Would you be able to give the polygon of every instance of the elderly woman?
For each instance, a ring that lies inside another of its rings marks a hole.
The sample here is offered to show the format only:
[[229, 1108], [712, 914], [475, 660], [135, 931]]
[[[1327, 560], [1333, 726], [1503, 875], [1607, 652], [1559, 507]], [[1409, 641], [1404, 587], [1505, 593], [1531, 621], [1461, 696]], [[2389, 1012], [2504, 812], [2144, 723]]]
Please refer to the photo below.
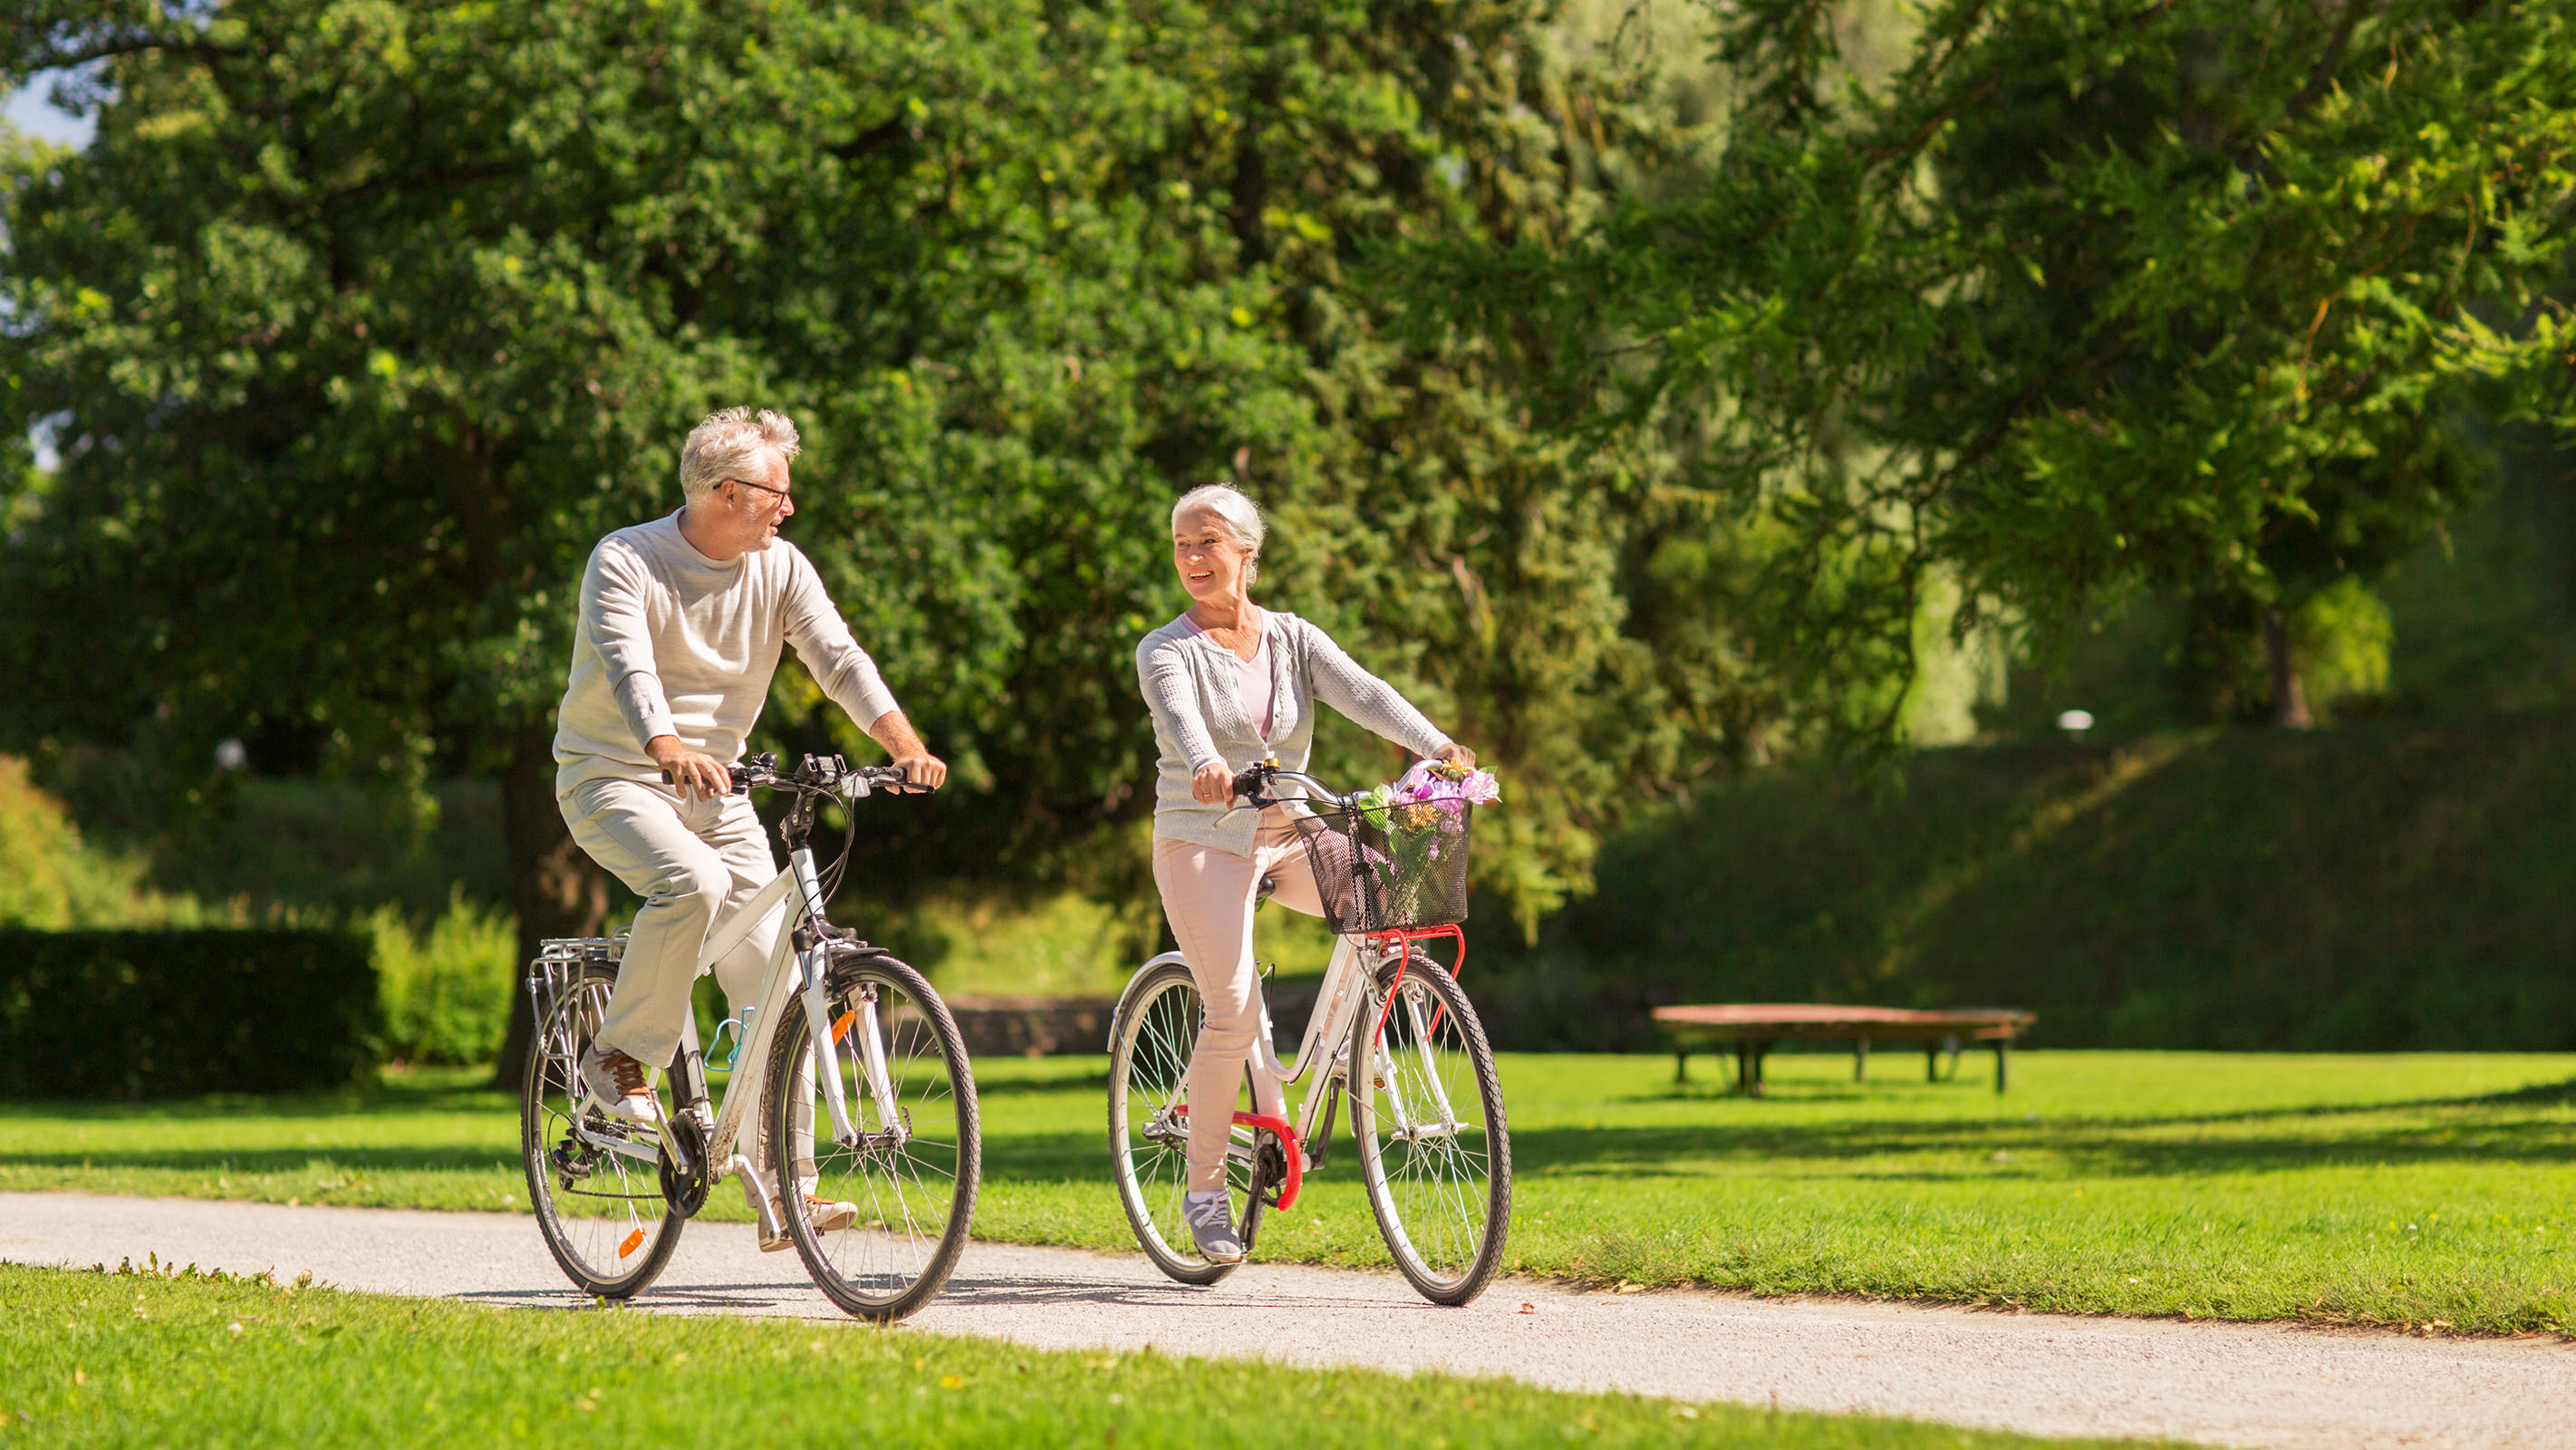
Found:
[[1202, 1255], [1213, 1263], [1237, 1262], [1243, 1254], [1225, 1191], [1225, 1154], [1237, 1089], [1259, 1028], [1251, 925], [1260, 881], [1275, 877], [1274, 899], [1309, 915], [1323, 914], [1315, 881], [1295, 829], [1281, 807], [1230, 813], [1232, 776], [1267, 757], [1302, 771], [1308, 760], [1318, 700], [1416, 755], [1473, 764], [1473, 753], [1453, 743], [1396, 691], [1355, 664], [1322, 630], [1292, 614], [1262, 610], [1248, 599], [1266, 530], [1260, 512], [1240, 491], [1221, 483], [1187, 492], [1172, 511], [1174, 565], [1192, 607], [1142, 640], [1137, 653], [1140, 685], [1153, 719], [1159, 753], [1153, 866], [1168, 920], [1204, 1001], [1206, 1020], [1188, 1070], [1190, 1128], [1184, 1213]]

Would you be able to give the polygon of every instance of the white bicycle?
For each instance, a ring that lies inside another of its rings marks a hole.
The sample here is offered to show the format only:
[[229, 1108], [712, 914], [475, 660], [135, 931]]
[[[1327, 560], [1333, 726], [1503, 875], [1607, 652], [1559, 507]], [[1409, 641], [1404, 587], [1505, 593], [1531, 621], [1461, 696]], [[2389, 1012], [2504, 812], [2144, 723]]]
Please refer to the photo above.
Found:
[[[818, 873], [809, 841], [817, 806], [910, 787], [892, 767], [851, 769], [838, 757], [808, 757], [785, 775], [767, 755], [730, 768], [734, 788], [793, 791], [781, 830], [790, 865], [712, 932], [697, 967], [702, 975], [772, 914], [785, 914], [756, 1006], [718, 1028], [717, 1042], [734, 1037], [720, 1111], [712, 1103], [694, 1021], [689, 1022], [667, 1077], [674, 1106], [652, 1127], [629, 1126], [601, 1112], [576, 1067], [601, 1024], [625, 938], [548, 940], [528, 976], [537, 1025], [523, 1088], [523, 1148], [530, 1195], [547, 1246], [576, 1287], [598, 1297], [629, 1298], [653, 1282], [714, 1184], [739, 1177], [768, 1236], [788, 1235], [817, 1286], [851, 1315], [885, 1321], [913, 1313], [941, 1289], [966, 1241], [981, 1174], [976, 1092], [963, 1042], [949, 1010], [918, 971], [829, 923], [823, 910], [848, 856]], [[857, 1219], [845, 1227], [817, 1230], [801, 1207], [807, 1196], [858, 1205]], [[737, 1148], [752, 1104], [760, 1105], [753, 1141], [773, 1146], [769, 1175]]]
[[[1267, 807], [1273, 782], [1294, 780], [1322, 794], [1299, 820], [1328, 922], [1338, 939], [1295, 1060], [1282, 1065], [1273, 1048], [1266, 1001], [1248, 1078], [1252, 1108], [1233, 1111], [1227, 1185], [1248, 1256], [1265, 1209], [1287, 1210], [1297, 1201], [1305, 1173], [1325, 1162], [1336, 1106], [1346, 1087], [1362, 1180], [1377, 1223], [1400, 1272], [1433, 1303], [1462, 1306], [1484, 1291], [1500, 1265], [1509, 1223], [1511, 1168], [1508, 1128], [1493, 1054], [1452, 968], [1464, 959], [1468, 807], [1458, 800], [1396, 809], [1426, 812], [1403, 846], [1391, 844], [1382, 811], [1365, 811], [1310, 776], [1264, 764], [1236, 777], [1232, 793]], [[1126, 988], [1112, 1023], [1108, 1120], [1119, 1196], [1140, 1245], [1163, 1273], [1186, 1284], [1213, 1284], [1236, 1267], [1203, 1259], [1182, 1216], [1189, 1114], [1186, 1073], [1205, 1015], [1186, 961], [1175, 951], [1148, 960]], [[1294, 1121], [1287, 1116], [1283, 1085], [1313, 1078]], [[1434, 961], [1425, 945], [1445, 938], [1456, 946], [1451, 968]]]

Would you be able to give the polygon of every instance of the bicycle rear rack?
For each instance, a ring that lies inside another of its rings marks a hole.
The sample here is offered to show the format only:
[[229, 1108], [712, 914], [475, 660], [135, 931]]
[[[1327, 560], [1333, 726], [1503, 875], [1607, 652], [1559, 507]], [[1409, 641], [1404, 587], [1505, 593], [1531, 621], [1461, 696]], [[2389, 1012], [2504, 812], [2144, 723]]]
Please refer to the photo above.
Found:
[[624, 932], [612, 937], [544, 939], [537, 957], [529, 964], [525, 980], [540, 1021], [560, 996], [577, 968], [594, 963], [615, 967], [621, 960], [629, 938]]

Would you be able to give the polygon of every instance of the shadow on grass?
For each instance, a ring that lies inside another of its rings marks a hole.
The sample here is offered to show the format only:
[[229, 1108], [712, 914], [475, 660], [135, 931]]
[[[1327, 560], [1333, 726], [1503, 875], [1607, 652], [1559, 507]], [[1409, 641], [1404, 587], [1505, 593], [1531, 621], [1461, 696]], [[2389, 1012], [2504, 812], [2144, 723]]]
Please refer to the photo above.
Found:
[[[1612, 1129], [1561, 1128], [1516, 1130], [1512, 1136], [1515, 1171], [1528, 1174], [1563, 1168], [1597, 1176], [1670, 1177], [1684, 1165], [1758, 1166], [1765, 1162], [1884, 1162], [1893, 1170], [1869, 1176], [1975, 1180], [2009, 1177], [2089, 1175], [2155, 1177], [2351, 1166], [2505, 1163], [2576, 1164], [2576, 1137], [2562, 1121], [2532, 1120], [2428, 1127], [2412, 1125], [2377, 1131], [2194, 1138], [2159, 1136], [2143, 1124], [2060, 1126], [2041, 1124], [1890, 1124]], [[1976, 1165], [1905, 1167], [1907, 1158], [1998, 1151], [2052, 1155], [2067, 1164], [2065, 1175]]]
[[[2556, 1107], [2576, 1101], [2576, 1078], [2457, 1097], [2395, 1097], [2387, 1102], [2298, 1102], [2280, 1107], [2240, 1107], [2227, 1113], [2172, 1113], [2113, 1119], [2103, 1115], [2058, 1115], [2054, 1118], [2009, 1118], [2009, 1097], [1996, 1097], [1996, 1118], [1960, 1118], [1948, 1121], [1890, 1117], [1870, 1123], [1817, 1123], [1813, 1125], [1710, 1123], [1707, 1128], [1762, 1128], [1779, 1133], [1829, 1133], [1852, 1130], [1980, 1136], [2005, 1131], [2064, 1131], [2068, 1128], [2115, 1128], [2119, 1131], [2221, 1123], [2263, 1123], [2284, 1118], [2357, 1118], [2368, 1113], [2430, 1113], [2474, 1107]], [[1946, 1095], [1964, 1088], [1991, 1093], [1991, 1078], [1881, 1089], [1865, 1084], [1797, 1084], [1762, 1097], [1748, 1097], [1720, 1084], [1673, 1084], [1662, 1092], [1639, 1092], [1612, 1100], [1641, 1106], [1703, 1101], [1712, 1108], [1735, 1104], [1751, 1110], [1778, 1105], [1840, 1105], [1844, 1102], [1918, 1102], [1926, 1095]]]

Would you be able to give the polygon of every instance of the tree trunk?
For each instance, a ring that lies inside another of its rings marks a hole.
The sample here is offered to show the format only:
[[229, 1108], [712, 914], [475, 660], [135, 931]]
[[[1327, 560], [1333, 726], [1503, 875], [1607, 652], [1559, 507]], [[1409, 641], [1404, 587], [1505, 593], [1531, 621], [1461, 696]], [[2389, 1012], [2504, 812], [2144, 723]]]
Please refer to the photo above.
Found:
[[2266, 608], [2263, 617], [2263, 629], [2271, 682], [2276, 724], [2286, 728], [2301, 729], [2312, 728], [2314, 721], [2304, 696], [2304, 687], [2293, 658], [2282, 613], [2276, 604]]
[[[532, 730], [518, 738], [502, 777], [503, 829], [517, 925], [516, 976], [536, 957], [542, 939], [591, 936], [600, 932], [608, 907], [607, 877], [572, 840], [557, 807], [553, 785], [555, 769], [549, 738]], [[532, 1003], [522, 977], [514, 981], [509, 1025], [496, 1067], [495, 1086], [515, 1090], [520, 1083], [534, 1026]]]

